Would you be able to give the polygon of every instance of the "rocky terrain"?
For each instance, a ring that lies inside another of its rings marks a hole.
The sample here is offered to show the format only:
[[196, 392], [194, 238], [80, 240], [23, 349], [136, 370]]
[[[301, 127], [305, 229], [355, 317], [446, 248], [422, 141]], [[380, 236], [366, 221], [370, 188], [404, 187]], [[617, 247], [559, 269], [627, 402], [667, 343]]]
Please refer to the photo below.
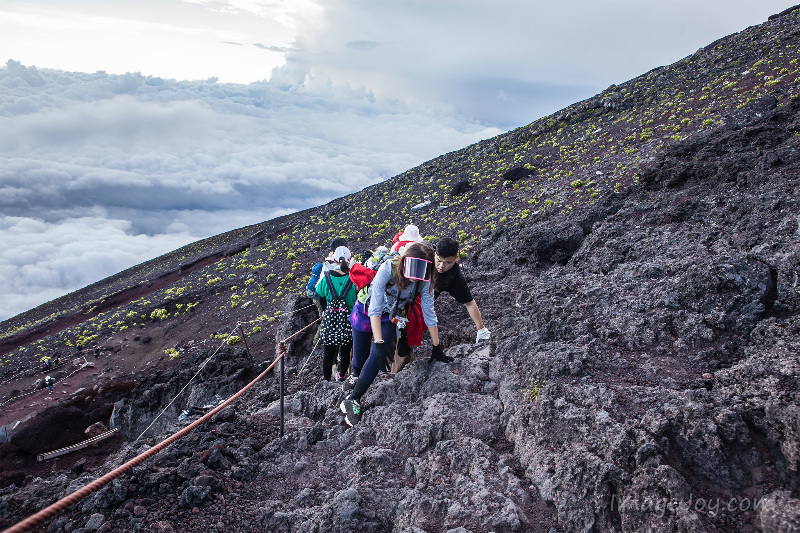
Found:
[[[366, 396], [362, 423], [348, 429], [339, 410], [340, 387], [322, 380], [311, 328], [288, 342], [285, 434], [280, 434], [277, 375], [270, 374], [245, 396], [160, 454], [43, 525], [41, 531], [280, 531], [502, 532], [643, 531], [663, 532], [800, 531], [800, 96], [800, 8], [717, 41], [673, 65], [656, 69], [517, 130], [439, 157], [390, 180], [317, 208], [193, 244], [0, 324], [0, 417], [12, 440], [0, 447], [0, 528], [11, 525], [148, 449], [241, 388], [276, 357], [276, 344], [316, 319], [316, 311], [300, 289], [333, 236], [344, 236], [357, 253], [386, 242], [408, 223], [416, 223], [431, 241], [450, 234], [462, 241], [464, 271], [492, 335], [492, 343], [473, 345], [474, 327], [464, 308], [446, 295], [436, 300], [442, 338], [455, 363], [430, 363], [428, 340], [402, 372], [380, 376]], [[36, 462], [36, 454], [81, 441], [87, 426], [99, 421], [119, 428], [122, 435], [55, 460]], [[42, 357], [62, 358], [52, 395], [40, 386]]]

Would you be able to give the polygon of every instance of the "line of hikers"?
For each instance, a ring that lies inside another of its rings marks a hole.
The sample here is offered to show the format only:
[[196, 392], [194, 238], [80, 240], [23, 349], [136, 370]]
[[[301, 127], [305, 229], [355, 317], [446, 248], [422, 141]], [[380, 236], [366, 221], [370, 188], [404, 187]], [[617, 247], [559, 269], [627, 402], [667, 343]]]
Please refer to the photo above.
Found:
[[[342, 383], [342, 390], [349, 395], [339, 404], [347, 424], [351, 427], [360, 421], [362, 410], [361, 399], [380, 372], [399, 372], [411, 358], [411, 347], [421, 345], [424, 330], [428, 329], [433, 345], [430, 361], [453, 362], [453, 358], [445, 354], [439, 336], [434, 301], [441, 292], [447, 292], [465, 306], [477, 329], [476, 343], [490, 340], [490, 331], [484, 325], [480, 311], [474, 300], [458, 263], [458, 242], [450, 237], [437, 241], [435, 248], [423, 241], [416, 226], [410, 225], [394, 237], [391, 248], [380, 246], [364, 264], [355, 262], [344, 238], [336, 238], [330, 244], [330, 253], [324, 262], [314, 264], [307, 288], [308, 296], [315, 300], [322, 319], [317, 335], [323, 346], [322, 372], [325, 380], [332, 381], [334, 361], [337, 369], [336, 379]], [[352, 372], [347, 376], [348, 366]]]

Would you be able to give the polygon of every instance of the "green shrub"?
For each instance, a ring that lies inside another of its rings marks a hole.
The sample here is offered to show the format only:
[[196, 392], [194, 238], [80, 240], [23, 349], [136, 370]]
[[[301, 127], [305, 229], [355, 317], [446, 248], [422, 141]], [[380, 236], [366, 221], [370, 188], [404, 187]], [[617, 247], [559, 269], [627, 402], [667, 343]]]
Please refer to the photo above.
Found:
[[164, 320], [169, 317], [169, 313], [165, 309], [161, 308], [156, 308], [158, 309], [153, 310], [150, 315], [150, 318], [154, 320]]
[[527, 390], [528, 394], [528, 398], [530, 402], [534, 402], [538, 397], [540, 393], [547, 384], [547, 382], [535, 378], [531, 380], [529, 388]]

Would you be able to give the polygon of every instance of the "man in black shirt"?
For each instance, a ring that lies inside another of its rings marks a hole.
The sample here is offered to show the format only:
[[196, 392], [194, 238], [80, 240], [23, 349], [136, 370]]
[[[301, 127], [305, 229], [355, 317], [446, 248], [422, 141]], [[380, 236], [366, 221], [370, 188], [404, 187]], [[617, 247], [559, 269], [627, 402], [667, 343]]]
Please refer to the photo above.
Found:
[[435, 262], [437, 273], [435, 292], [436, 298], [442, 292], [448, 292], [459, 302], [465, 306], [477, 329], [476, 343], [486, 340], [490, 340], [491, 335], [489, 330], [484, 325], [480, 311], [471, 293], [460, 267], [457, 262], [458, 257], [458, 242], [453, 239], [445, 237], [438, 242], [436, 247]]
[[[458, 242], [449, 238], [443, 238], [436, 244], [435, 263], [437, 274], [433, 296], [438, 297], [441, 292], [448, 292], [459, 302], [465, 306], [477, 329], [476, 342], [489, 341], [491, 337], [489, 329], [485, 327], [480, 311], [471, 293], [460, 267], [457, 263], [458, 249]], [[391, 368], [392, 373], [399, 372], [411, 359], [411, 350], [404, 335], [400, 335], [397, 342], [397, 355], [394, 359]], [[452, 362], [455, 358], [445, 355], [438, 360], [445, 362]]]

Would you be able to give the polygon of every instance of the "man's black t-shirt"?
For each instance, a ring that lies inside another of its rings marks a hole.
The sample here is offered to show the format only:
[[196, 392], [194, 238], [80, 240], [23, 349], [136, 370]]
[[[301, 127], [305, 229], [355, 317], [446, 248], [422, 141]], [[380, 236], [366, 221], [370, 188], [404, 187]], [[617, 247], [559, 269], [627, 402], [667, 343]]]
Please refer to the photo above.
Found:
[[472, 295], [458, 263], [456, 263], [451, 269], [444, 273], [437, 275], [435, 287], [435, 296], [438, 296], [440, 292], [448, 292], [459, 302], [463, 304], [468, 303], [474, 299]]

